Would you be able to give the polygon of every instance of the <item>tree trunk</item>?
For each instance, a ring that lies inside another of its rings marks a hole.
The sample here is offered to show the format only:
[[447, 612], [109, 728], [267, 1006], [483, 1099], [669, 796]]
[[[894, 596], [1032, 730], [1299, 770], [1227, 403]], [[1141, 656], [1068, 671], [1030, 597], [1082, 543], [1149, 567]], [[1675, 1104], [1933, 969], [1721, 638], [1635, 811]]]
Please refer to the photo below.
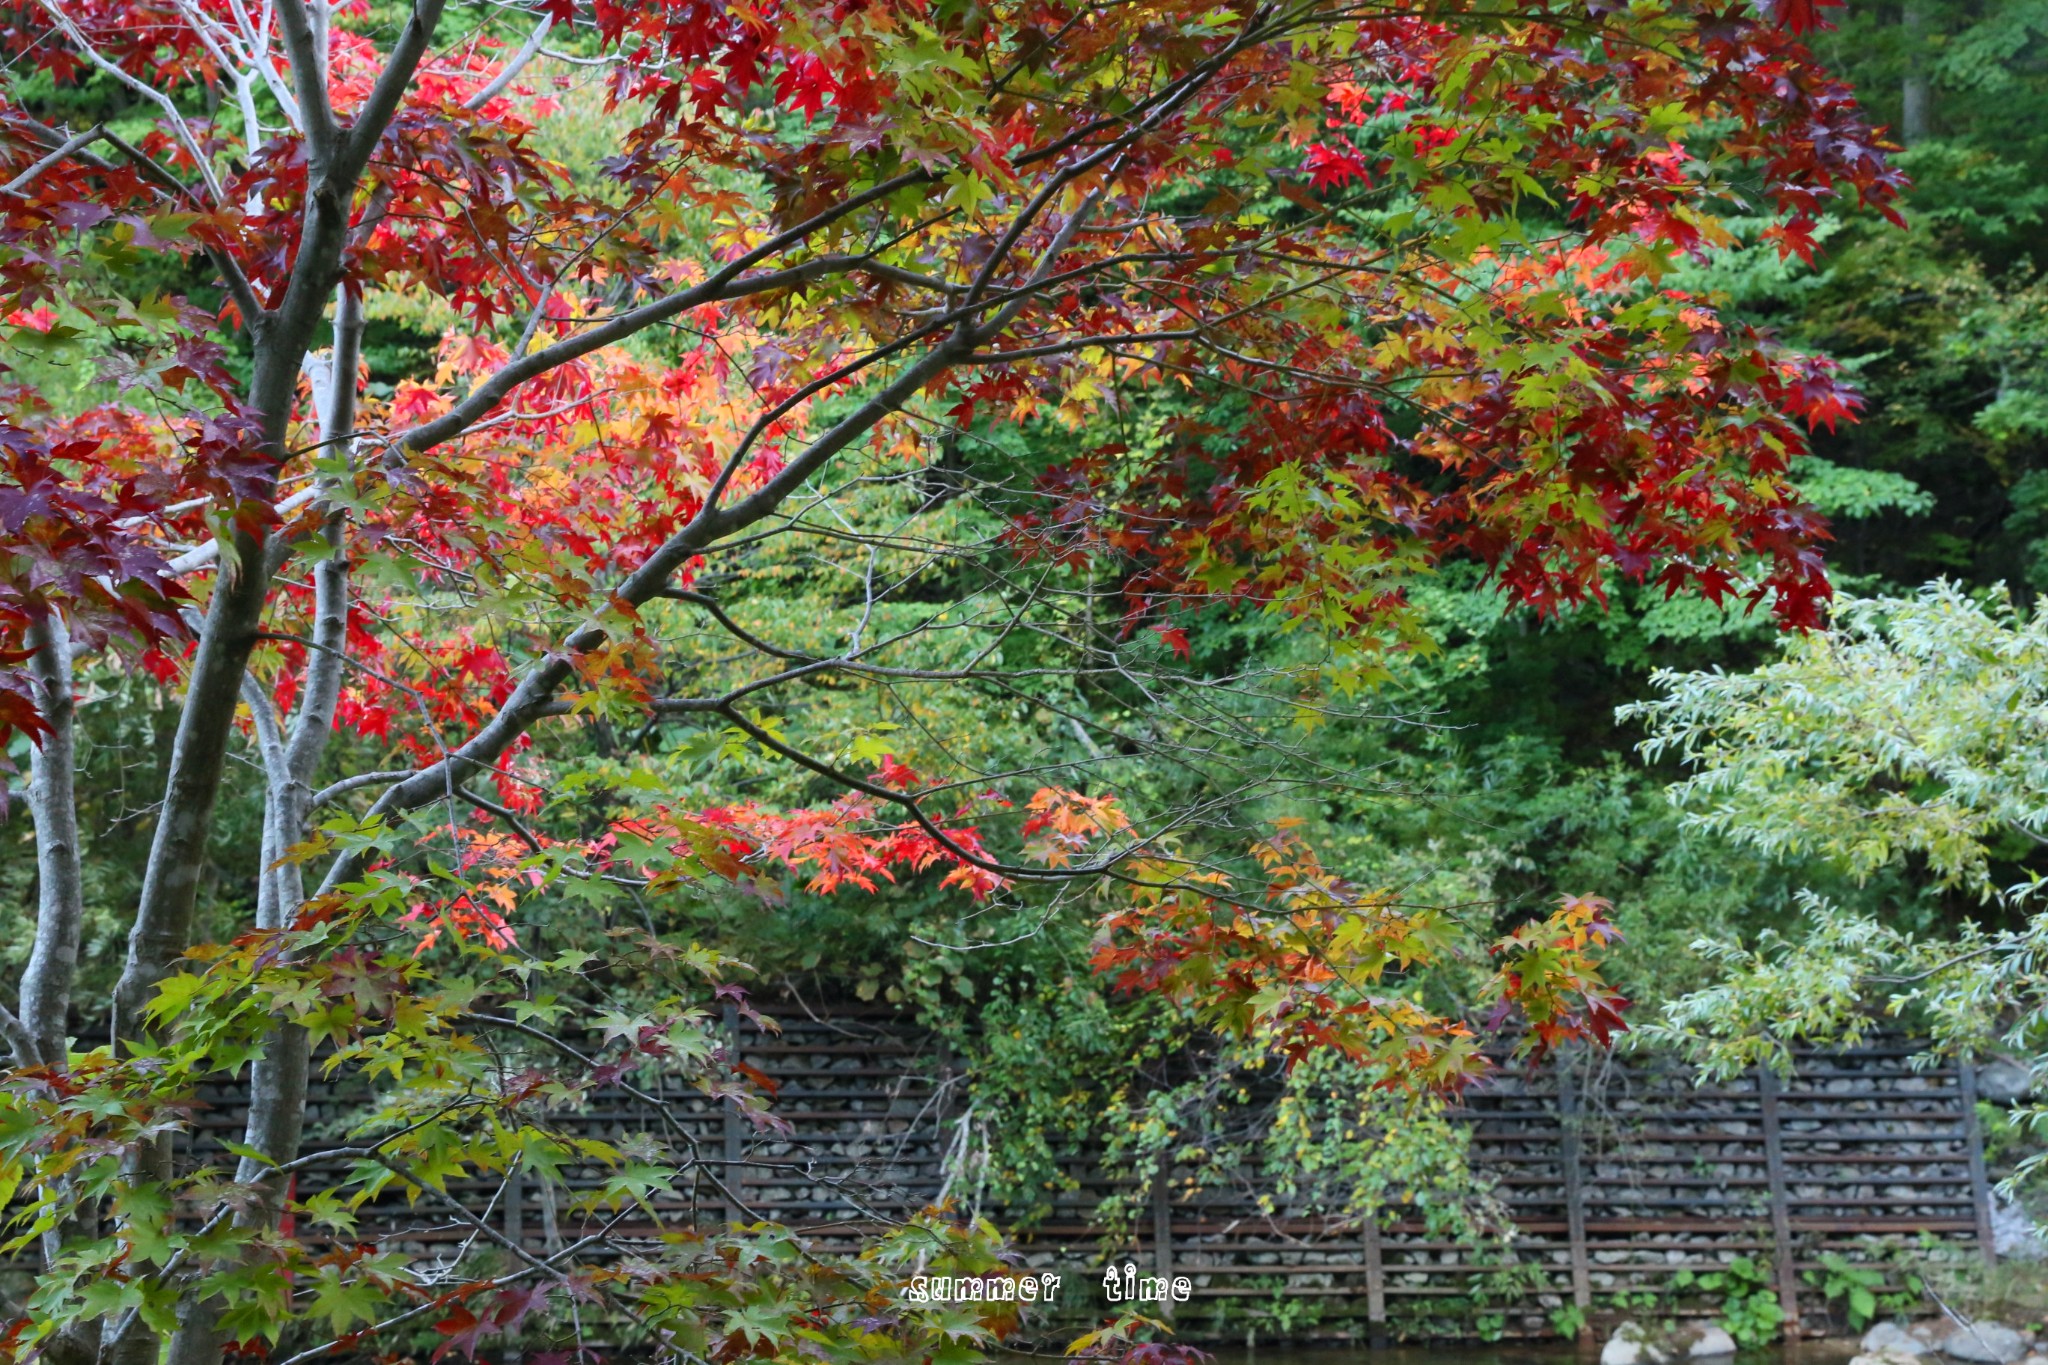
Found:
[[83, 912], [80, 849], [75, 800], [75, 709], [69, 627], [54, 609], [48, 609], [28, 632], [38, 706], [50, 729], [40, 745], [32, 747], [28, 802], [35, 832], [38, 862], [38, 907], [34, 943], [20, 983], [20, 1018], [41, 1065], [61, 1068], [68, 1056], [68, 1018], [80, 944]]
[[[18, 1057], [20, 1065], [63, 1069], [69, 1058], [68, 1020], [80, 946], [83, 914], [81, 856], [75, 800], [76, 714], [69, 626], [53, 607], [45, 611], [27, 633], [38, 710], [50, 728], [40, 744], [31, 748], [28, 802], [35, 833], [38, 862], [38, 903], [34, 942], [20, 982], [19, 1017], [25, 1044], [35, 1055]], [[72, 1327], [56, 1334], [44, 1354], [56, 1365], [84, 1365], [98, 1354], [90, 1335]], [[46, 1269], [54, 1269], [66, 1241], [80, 1233], [85, 1217], [65, 1219], [41, 1235], [39, 1249]], [[61, 1206], [68, 1194], [62, 1181], [57, 1194]]]
[[1902, 94], [1901, 141], [1908, 147], [1931, 137], [1932, 92], [1928, 74], [1928, 44], [1930, 35], [1926, 0], [1904, 0], [1901, 15], [1906, 63]]
[[[327, 746], [344, 671], [348, 598], [345, 512], [324, 497], [323, 553], [314, 569], [315, 607], [313, 631], [298, 712], [288, 739], [282, 731], [271, 698], [255, 677], [245, 677], [242, 694], [254, 718], [266, 786], [263, 848], [256, 920], [258, 930], [285, 930], [304, 900], [302, 868], [285, 855], [306, 836], [311, 810], [312, 780]], [[310, 1040], [304, 1027], [277, 1020], [251, 1068], [244, 1144], [264, 1158], [242, 1157], [236, 1181], [257, 1188], [257, 1197], [236, 1219], [243, 1226], [274, 1228], [282, 1213], [290, 1182], [274, 1170], [299, 1156], [306, 1108]], [[338, 298], [331, 355], [309, 359], [316, 399], [323, 399], [321, 440], [328, 457], [338, 452], [346, 469], [355, 418], [355, 385], [362, 323], [360, 300], [343, 291]], [[168, 1351], [166, 1365], [216, 1365], [224, 1348], [210, 1300], [193, 1300], [186, 1305]]]

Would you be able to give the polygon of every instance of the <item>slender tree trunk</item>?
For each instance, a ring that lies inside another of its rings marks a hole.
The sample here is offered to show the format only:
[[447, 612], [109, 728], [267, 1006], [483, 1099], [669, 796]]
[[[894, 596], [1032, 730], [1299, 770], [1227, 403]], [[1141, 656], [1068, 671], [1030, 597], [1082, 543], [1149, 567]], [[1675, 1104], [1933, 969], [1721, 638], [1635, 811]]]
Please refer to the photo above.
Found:
[[[243, 697], [253, 716], [267, 786], [256, 923], [259, 930], [287, 929], [304, 899], [302, 870], [285, 855], [306, 836], [311, 814], [312, 783], [328, 743], [343, 676], [348, 602], [345, 511], [323, 496], [323, 550], [314, 568], [315, 604], [313, 631], [298, 712], [287, 738], [270, 697], [258, 679], [244, 676]], [[300, 1155], [306, 1105], [310, 1042], [304, 1027], [278, 1020], [252, 1064], [243, 1142], [263, 1158], [243, 1157], [236, 1180], [256, 1188], [258, 1197], [236, 1220], [244, 1226], [275, 1227], [288, 1195], [288, 1181], [273, 1170]], [[322, 400], [322, 458], [341, 457], [345, 473], [355, 419], [355, 387], [362, 322], [360, 300], [344, 290], [337, 299], [332, 353], [309, 360], [316, 398]], [[210, 1299], [188, 1300], [169, 1346], [166, 1365], [217, 1365], [223, 1345]]]
[[1930, 36], [1927, 7], [1928, 0], [1904, 0], [1901, 15], [1906, 64], [1902, 95], [1901, 141], [1908, 146], [1924, 141], [1931, 135], [1932, 93], [1928, 72], [1928, 44]]
[[[251, 652], [261, 626], [274, 566], [269, 528], [259, 527], [224, 542], [215, 588], [196, 650], [122, 975], [114, 990], [115, 1042], [143, 1033], [143, 1010], [156, 984], [188, 944], [205, 853]], [[332, 118], [324, 52], [309, 10], [290, 0], [280, 8], [307, 133], [308, 183], [299, 249], [280, 301], [259, 318], [249, 317], [256, 358], [246, 405], [260, 420], [259, 445], [280, 473], [291, 454], [288, 437], [300, 371], [338, 285], [359, 181], [434, 38], [446, 0], [415, 0], [384, 68], [345, 132]], [[304, 1036], [283, 1029], [266, 1050], [265, 1071], [252, 1077], [252, 1144], [264, 1153], [297, 1151], [303, 1123], [306, 1064]], [[278, 797], [268, 842], [273, 853], [288, 848], [287, 827], [302, 827], [308, 803], [293, 794], [309, 779], [326, 741], [339, 674], [323, 683], [309, 660], [308, 701], [324, 696], [324, 712], [299, 727], [305, 778], [293, 779], [290, 767], [265, 783]], [[213, 1365], [220, 1357], [220, 1338], [205, 1298], [187, 1296], [168, 1352], [171, 1365]], [[345, 382], [331, 384], [327, 417], [353, 429], [355, 360], [361, 328], [358, 305], [344, 298], [336, 349], [346, 352]], [[112, 1365], [143, 1365], [155, 1353], [153, 1336], [137, 1325], [111, 1347]], [[129, 1173], [140, 1180], [169, 1176], [169, 1148], [161, 1140], [135, 1155]], [[266, 869], [272, 911], [278, 923], [298, 906], [297, 880], [281, 887]], [[346, 578], [327, 580], [322, 620], [345, 620]], [[251, 1218], [272, 1217], [285, 1192], [266, 1179]], [[338, 535], [338, 519], [329, 515], [329, 536]], [[271, 497], [276, 476], [257, 496]]]
[[[123, 969], [113, 992], [113, 1039], [117, 1049], [152, 1034], [144, 1013], [154, 989], [189, 945], [214, 811], [225, 772], [248, 661], [256, 643], [268, 597], [272, 527], [237, 528], [223, 544], [213, 592], [199, 633]], [[260, 415], [259, 445], [272, 462], [272, 475], [254, 495], [270, 501], [288, 452], [288, 436], [309, 322], [275, 315], [256, 334], [256, 363], [249, 389], [251, 410]], [[111, 1365], [151, 1365], [159, 1354], [156, 1335], [136, 1317], [105, 1353]], [[127, 1162], [129, 1180], [167, 1183], [173, 1173], [167, 1135], [140, 1147]]]
[[[50, 730], [32, 750], [28, 802], [35, 832], [38, 862], [38, 904], [34, 939], [19, 989], [19, 1017], [26, 1046], [34, 1055], [17, 1058], [23, 1067], [64, 1068], [69, 1054], [68, 1022], [81, 938], [83, 911], [81, 854], [75, 798], [76, 756], [76, 713], [69, 624], [51, 607], [30, 627], [27, 636], [38, 709]], [[80, 1365], [98, 1353], [89, 1335], [69, 1328], [52, 1340], [46, 1354], [57, 1365]], [[39, 1241], [45, 1269], [53, 1269], [67, 1239], [80, 1231], [80, 1220], [72, 1218], [46, 1231]], [[60, 1184], [59, 1202], [66, 1201]]]
[[126, 962], [114, 993], [116, 1039], [142, 1036], [144, 1008], [154, 987], [186, 947], [244, 672], [259, 629], [268, 588], [264, 573], [265, 537], [238, 530], [234, 538], [232, 564], [224, 560], [204, 624], [172, 750], [169, 775], [148, 858], [137, 915], [130, 932]]
[[[325, 496], [321, 554], [314, 568], [315, 607], [312, 637], [298, 711], [288, 738], [266, 752], [266, 836], [272, 847], [259, 894], [258, 929], [283, 929], [289, 925], [304, 899], [302, 868], [284, 855], [308, 836], [314, 780], [328, 745], [344, 673], [349, 592], [345, 511]], [[280, 1165], [298, 1156], [304, 1117], [309, 1043], [302, 1027], [282, 1023], [253, 1067], [246, 1144]], [[321, 435], [327, 458], [340, 457], [346, 478], [355, 421], [357, 368], [363, 322], [360, 299], [344, 290], [337, 300], [332, 351], [327, 359]], [[264, 1215], [274, 1223], [286, 1192], [280, 1181], [266, 1180]], [[256, 1179], [260, 1173], [245, 1159], [240, 1179]], [[338, 480], [328, 479], [327, 489], [337, 490]]]
[[[187, 946], [213, 812], [227, 758], [242, 680], [261, 622], [270, 580], [268, 527], [236, 532], [224, 551], [194, 660], [122, 975], [114, 992], [116, 1039], [139, 1030], [141, 1011], [168, 966]], [[300, 372], [341, 277], [352, 206], [361, 176], [434, 37], [446, 0], [415, 0], [382, 72], [345, 133], [333, 125], [320, 52], [292, 62], [307, 128], [308, 184], [299, 248], [280, 302], [260, 318], [246, 318], [256, 350], [246, 406], [260, 421], [259, 445], [279, 472], [290, 455], [287, 439]], [[310, 12], [296, 3], [282, 6], [279, 19], [289, 29], [311, 24]], [[274, 489], [274, 480], [255, 495], [269, 499]]]
[[39, 746], [32, 747], [29, 798], [38, 856], [38, 908], [34, 942], [20, 985], [20, 1017], [41, 1066], [62, 1067], [68, 1055], [68, 1017], [80, 946], [83, 913], [81, 857], [75, 798], [75, 704], [69, 627], [51, 608], [31, 627], [26, 640], [35, 653], [31, 663], [39, 709], [51, 729]]

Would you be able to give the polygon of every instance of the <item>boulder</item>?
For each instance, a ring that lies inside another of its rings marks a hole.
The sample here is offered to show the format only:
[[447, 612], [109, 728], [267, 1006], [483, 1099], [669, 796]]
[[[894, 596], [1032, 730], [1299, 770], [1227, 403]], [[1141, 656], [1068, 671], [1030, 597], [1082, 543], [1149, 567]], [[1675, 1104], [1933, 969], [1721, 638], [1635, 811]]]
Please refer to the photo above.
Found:
[[1717, 1325], [1708, 1325], [1692, 1329], [1690, 1342], [1685, 1353], [1691, 1358], [1699, 1358], [1732, 1356], [1737, 1349], [1737, 1344], [1729, 1333]]
[[1907, 1358], [1912, 1358], [1933, 1352], [1935, 1346], [1905, 1325], [1894, 1321], [1884, 1321], [1872, 1326], [1861, 1339], [1860, 1350], [1865, 1355], [1887, 1352]]
[[2048, 1230], [2035, 1223], [2025, 1208], [2016, 1202], [2002, 1198], [1994, 1192], [1990, 1202], [1990, 1218], [1995, 1249], [1999, 1259], [2038, 1262], [2048, 1259]]
[[1914, 1354], [1910, 1354], [1895, 1347], [1886, 1347], [1873, 1351], [1865, 1351], [1852, 1358], [1848, 1365], [1923, 1365], [1922, 1356]]
[[2035, 1078], [2030, 1069], [2008, 1059], [2000, 1058], [1978, 1068], [1975, 1079], [1979, 1097], [1994, 1103], [2009, 1104], [2026, 1098], [2033, 1091]]
[[2013, 1365], [2029, 1354], [2027, 1341], [2019, 1331], [2000, 1323], [1980, 1320], [1968, 1326], [1955, 1326], [1944, 1339], [1940, 1348], [1942, 1353], [1954, 1359], [1980, 1365]]
[[1617, 1326], [1601, 1351], [1600, 1365], [1665, 1365], [1670, 1356], [1653, 1338], [1651, 1333], [1632, 1322], [1623, 1322]]

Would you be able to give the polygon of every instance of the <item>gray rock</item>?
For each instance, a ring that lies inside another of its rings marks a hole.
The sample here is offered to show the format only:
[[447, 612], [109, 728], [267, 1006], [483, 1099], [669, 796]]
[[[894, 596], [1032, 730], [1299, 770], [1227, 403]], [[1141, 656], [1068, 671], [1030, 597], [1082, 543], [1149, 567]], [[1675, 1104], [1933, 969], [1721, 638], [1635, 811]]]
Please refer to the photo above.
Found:
[[1709, 1325], [1695, 1330], [1686, 1354], [1692, 1358], [1732, 1356], [1737, 1348], [1737, 1344], [1730, 1334], [1719, 1326]]
[[1652, 1340], [1650, 1333], [1632, 1322], [1620, 1323], [1603, 1347], [1599, 1365], [1663, 1365], [1669, 1358], [1668, 1353]]
[[1909, 1358], [1917, 1357], [1931, 1352], [1935, 1348], [1904, 1325], [1893, 1321], [1884, 1321], [1872, 1326], [1861, 1339], [1860, 1350], [1865, 1354], [1888, 1352]]
[[1896, 1348], [1888, 1347], [1873, 1351], [1867, 1351], [1852, 1358], [1848, 1365], [1917, 1365], [1922, 1357], [1906, 1353]]
[[2028, 1343], [2019, 1331], [1999, 1323], [1980, 1320], [1967, 1327], [1957, 1326], [1945, 1338], [1941, 1347], [1942, 1353], [1954, 1359], [1981, 1365], [2013, 1365], [2028, 1354]]
[[1999, 1257], [2004, 1260], [2037, 1261], [2048, 1259], [2048, 1242], [2044, 1242], [2043, 1229], [2035, 1224], [2025, 1209], [2015, 1202], [2004, 1199], [1994, 1192], [1991, 1198], [1990, 1213], [1995, 1249]]
[[2034, 1089], [2034, 1076], [2030, 1069], [2007, 1059], [1996, 1059], [1977, 1069], [1976, 1084], [1979, 1097], [1995, 1103], [2011, 1103], [2025, 1098]]

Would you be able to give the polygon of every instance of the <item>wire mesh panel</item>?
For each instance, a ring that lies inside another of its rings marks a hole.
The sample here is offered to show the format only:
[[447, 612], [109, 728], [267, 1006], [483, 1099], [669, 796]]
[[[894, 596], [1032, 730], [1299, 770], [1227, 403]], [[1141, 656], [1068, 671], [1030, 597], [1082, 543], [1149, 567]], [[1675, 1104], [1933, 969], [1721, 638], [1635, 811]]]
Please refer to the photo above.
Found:
[[[1745, 1256], [1771, 1280], [1792, 1324], [1824, 1307], [1800, 1278], [1830, 1253], [1866, 1259], [1878, 1238], [1938, 1237], [1989, 1246], [1985, 1183], [1970, 1072], [1925, 1058], [1907, 1040], [1884, 1038], [1853, 1050], [1799, 1053], [1790, 1077], [1756, 1074], [1708, 1086], [1668, 1057], [1576, 1054], [1534, 1066], [1505, 1062], [1455, 1109], [1473, 1168], [1490, 1183], [1512, 1229], [1489, 1254], [1432, 1230], [1395, 1201], [1377, 1218], [1336, 1218], [1291, 1205], [1260, 1165], [1257, 1142], [1224, 1177], [1175, 1168], [1142, 1190], [1106, 1171], [1100, 1151], [1062, 1153], [1063, 1187], [1047, 1191], [1017, 1244], [1026, 1263], [1071, 1275], [1062, 1303], [1079, 1315], [1099, 1307], [1088, 1293], [1104, 1259], [1135, 1261], [1146, 1275], [1187, 1276], [1193, 1295], [1172, 1310], [1191, 1336], [1410, 1337], [1468, 1331], [1477, 1319], [1503, 1335], [1545, 1335], [1655, 1302], [1661, 1315], [1714, 1312], [1715, 1298], [1695, 1282]], [[730, 1103], [642, 1074], [600, 1091], [583, 1110], [554, 1116], [560, 1128], [603, 1138], [648, 1131], [696, 1155], [692, 1184], [652, 1195], [655, 1218], [630, 1210], [613, 1231], [656, 1233], [667, 1227], [773, 1219], [848, 1246], [873, 1229], [943, 1200], [1005, 1220], [975, 1184], [968, 1080], [937, 1036], [877, 1006], [785, 1006], [775, 1033], [727, 1015], [728, 1046], [772, 1085], [774, 1124], [757, 1125]], [[376, 1200], [363, 1210], [356, 1234], [431, 1257], [477, 1237], [476, 1218], [530, 1251], [552, 1250], [596, 1228], [533, 1180], [450, 1183], [445, 1197]], [[204, 1149], [240, 1135], [234, 1096], [202, 1095], [184, 1141]], [[339, 1137], [364, 1097], [315, 1086], [308, 1146]], [[1101, 1202], [1116, 1193], [1125, 1208], [1115, 1238], [1100, 1223]], [[570, 1173], [572, 1189], [601, 1183], [596, 1167]], [[317, 1167], [302, 1173], [302, 1191], [323, 1183]]]

